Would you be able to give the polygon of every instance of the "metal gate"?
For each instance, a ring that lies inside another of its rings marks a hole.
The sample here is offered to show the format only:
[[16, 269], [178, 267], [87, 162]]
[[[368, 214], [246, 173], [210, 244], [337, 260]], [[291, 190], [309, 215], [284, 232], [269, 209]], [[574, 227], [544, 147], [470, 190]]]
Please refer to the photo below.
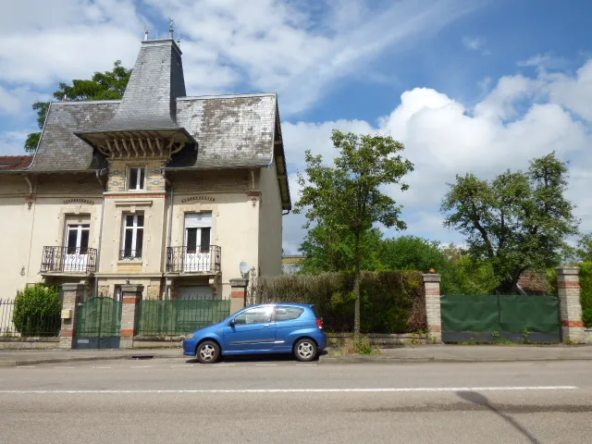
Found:
[[561, 341], [561, 327], [558, 298], [553, 296], [494, 295], [482, 296], [468, 296], [449, 295], [441, 297], [442, 337], [444, 342], [501, 342], [505, 341], [529, 343], [557, 343]]
[[95, 297], [77, 305], [76, 315], [75, 338], [75, 348], [80, 349], [117, 349], [120, 345], [121, 319], [122, 313], [122, 302], [109, 297]]

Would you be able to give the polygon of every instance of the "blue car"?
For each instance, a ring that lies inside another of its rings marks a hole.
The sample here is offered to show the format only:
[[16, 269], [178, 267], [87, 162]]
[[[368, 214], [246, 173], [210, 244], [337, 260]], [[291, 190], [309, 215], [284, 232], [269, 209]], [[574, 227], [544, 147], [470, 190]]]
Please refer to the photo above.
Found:
[[202, 363], [214, 363], [222, 356], [232, 356], [258, 354], [293, 353], [298, 361], [313, 361], [326, 347], [326, 336], [323, 330], [323, 324], [316, 314], [312, 305], [282, 303], [251, 306], [239, 311], [220, 323], [200, 329], [186, 336], [183, 342], [184, 355], [197, 357], [198, 361]]

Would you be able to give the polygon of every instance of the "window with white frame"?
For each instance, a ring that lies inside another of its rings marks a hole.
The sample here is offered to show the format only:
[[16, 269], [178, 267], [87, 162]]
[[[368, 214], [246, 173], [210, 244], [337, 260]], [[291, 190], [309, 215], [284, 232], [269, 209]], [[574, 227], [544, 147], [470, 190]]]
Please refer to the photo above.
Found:
[[122, 248], [120, 257], [126, 259], [140, 259], [142, 256], [143, 236], [144, 224], [144, 214], [124, 214], [124, 220], [123, 233]]
[[145, 180], [145, 167], [129, 167], [128, 172], [127, 189], [131, 191], [144, 190]]

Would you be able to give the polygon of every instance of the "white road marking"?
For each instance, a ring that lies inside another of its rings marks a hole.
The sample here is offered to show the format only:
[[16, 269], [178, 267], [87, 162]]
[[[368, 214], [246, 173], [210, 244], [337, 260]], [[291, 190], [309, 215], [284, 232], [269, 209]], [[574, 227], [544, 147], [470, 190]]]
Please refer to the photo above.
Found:
[[579, 387], [573, 386], [527, 386], [521, 387], [432, 387], [390, 388], [333, 388], [305, 389], [198, 389], [194, 390], [190, 389], [169, 390], [171, 389], [155, 390], [0, 390], [0, 395], [5, 394], [248, 394], [271, 393], [399, 393], [422, 392], [472, 392], [495, 391], [529, 391], [552, 390], [575, 390]]
[[56, 366], [53, 368], [60, 369], [72, 369], [76, 367], [71, 366]]
[[103, 367], [99, 366], [97, 367], [92, 367], [90, 368], [97, 369], [110, 369], [113, 368], [109, 366], [105, 366]]
[[152, 366], [130, 366], [130, 368], [135, 369], [150, 368], [152, 368]]

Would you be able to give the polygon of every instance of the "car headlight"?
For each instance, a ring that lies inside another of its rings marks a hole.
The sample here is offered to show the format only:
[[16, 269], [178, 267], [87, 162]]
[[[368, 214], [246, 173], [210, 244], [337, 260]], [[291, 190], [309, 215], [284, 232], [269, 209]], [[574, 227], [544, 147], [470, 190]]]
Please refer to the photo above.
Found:
[[195, 336], [193, 335], [195, 334], [191, 333], [184, 336], [186, 337], [184, 339], [186, 340], [191, 339]]

